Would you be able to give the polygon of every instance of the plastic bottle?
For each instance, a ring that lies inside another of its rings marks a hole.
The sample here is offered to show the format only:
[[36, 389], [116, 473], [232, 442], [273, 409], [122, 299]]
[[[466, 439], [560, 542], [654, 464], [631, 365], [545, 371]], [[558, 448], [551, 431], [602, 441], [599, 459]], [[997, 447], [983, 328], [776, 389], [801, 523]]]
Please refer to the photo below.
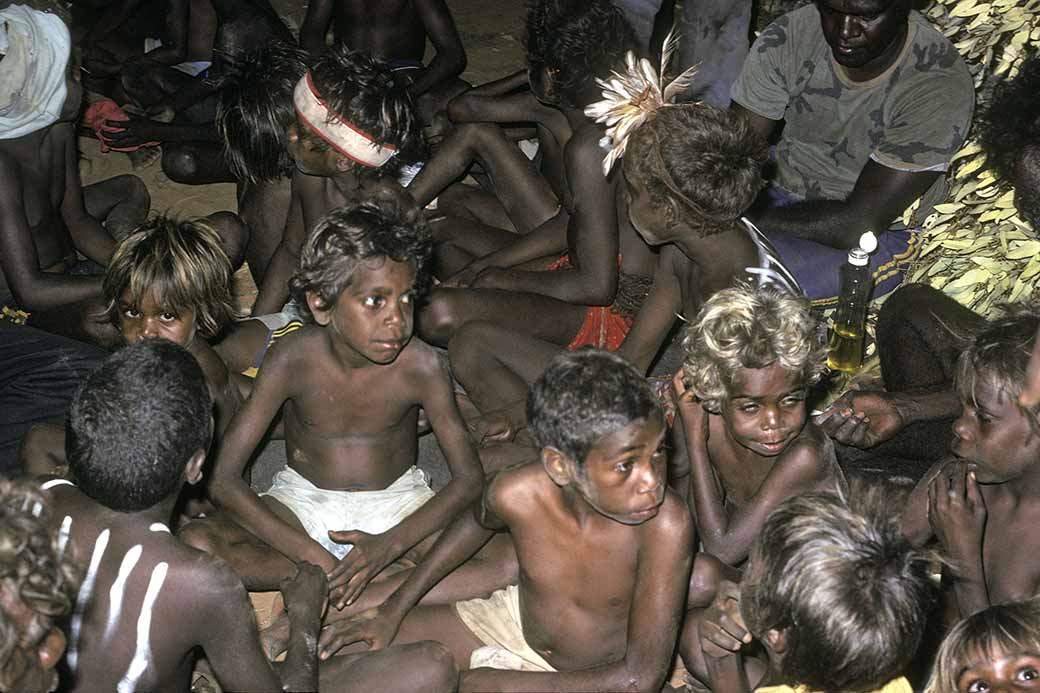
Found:
[[872, 285], [871, 273], [869, 267], [869, 254], [877, 248], [877, 238], [869, 231], [861, 236], [858, 247], [849, 251], [847, 263], [841, 267], [841, 293], [830, 336], [827, 365], [830, 369], [850, 373], [857, 371], [862, 366], [866, 316]]

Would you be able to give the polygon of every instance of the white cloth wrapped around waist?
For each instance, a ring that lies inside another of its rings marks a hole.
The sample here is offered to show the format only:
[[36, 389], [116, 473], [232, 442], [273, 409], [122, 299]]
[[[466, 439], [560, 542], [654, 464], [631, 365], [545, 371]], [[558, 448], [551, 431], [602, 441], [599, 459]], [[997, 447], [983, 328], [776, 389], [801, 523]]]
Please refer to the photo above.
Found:
[[62, 19], [54, 14], [38, 11], [22, 5], [12, 5], [0, 11], [0, 54], [4, 55], [0, 63], [0, 140], [18, 138], [52, 125], [59, 119], [67, 97], [66, 73], [71, 47], [70, 34]]
[[271, 488], [264, 495], [274, 498], [294, 513], [310, 537], [320, 544], [338, 559], [343, 558], [353, 547], [348, 544], [339, 544], [329, 539], [328, 532], [357, 530], [372, 534], [380, 534], [394, 527], [424, 504], [435, 495], [424, 472], [414, 465], [385, 489], [373, 491], [350, 491], [321, 489], [288, 466], [275, 475]]

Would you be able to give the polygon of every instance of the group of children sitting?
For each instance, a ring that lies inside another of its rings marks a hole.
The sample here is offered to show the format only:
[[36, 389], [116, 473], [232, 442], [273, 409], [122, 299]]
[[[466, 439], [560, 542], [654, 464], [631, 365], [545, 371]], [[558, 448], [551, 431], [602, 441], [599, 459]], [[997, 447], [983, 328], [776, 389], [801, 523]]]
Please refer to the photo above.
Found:
[[[818, 317], [744, 213], [759, 190], [767, 146], [739, 114], [700, 104], [671, 105], [659, 82], [655, 108], [610, 140], [586, 111], [633, 44], [623, 17], [605, 0], [536, 0], [529, 11], [527, 69], [452, 98], [438, 115], [452, 124], [445, 134], [426, 136], [406, 83], [380, 61], [337, 44], [315, 59], [285, 46], [261, 55], [265, 78], [242, 82], [218, 115], [230, 163], [291, 181], [284, 234], [263, 274], [253, 319], [235, 322], [230, 276], [243, 255], [230, 214], [189, 221], [157, 215], [83, 253], [105, 266], [99, 279], [21, 273], [18, 257], [2, 256], [4, 273], [23, 308], [75, 302], [77, 320], [96, 341], [121, 346], [81, 384], [63, 425], [40, 423], [22, 443], [25, 472], [37, 480], [0, 483], [0, 690], [187, 690], [200, 652], [222, 690], [423, 691], [911, 691], [911, 679], [935, 692], [1029, 690], [1040, 677], [1040, 568], [1031, 531], [1040, 513], [1040, 311], [1022, 307], [967, 334], [950, 389], [960, 397], [952, 459], [936, 465], [912, 489], [846, 474], [810, 408], [826, 362]], [[287, 464], [261, 494], [249, 484], [249, 461], [270, 436], [285, 439]], [[682, 313], [681, 366], [667, 388], [654, 388], [645, 376]], [[417, 464], [420, 435], [433, 432], [452, 478], [436, 491]], [[285, 608], [261, 634], [247, 592], [280, 591]], [[509, 138], [515, 123], [533, 124], [541, 152], [534, 162]], [[36, 229], [40, 208], [26, 196], [17, 201]], [[417, 176], [401, 179], [401, 168], [425, 160]], [[484, 186], [452, 184], [468, 171]]]

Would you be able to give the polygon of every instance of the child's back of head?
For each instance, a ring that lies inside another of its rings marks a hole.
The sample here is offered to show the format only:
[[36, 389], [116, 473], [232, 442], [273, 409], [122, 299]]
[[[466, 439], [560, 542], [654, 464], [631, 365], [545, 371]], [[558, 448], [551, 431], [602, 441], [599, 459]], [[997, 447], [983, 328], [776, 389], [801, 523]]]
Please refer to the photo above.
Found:
[[421, 297], [429, 279], [425, 270], [432, 253], [432, 242], [427, 226], [419, 209], [407, 195], [386, 188], [382, 194], [370, 199], [333, 210], [317, 223], [302, 248], [299, 268], [290, 281], [290, 291], [296, 300], [306, 305], [308, 292], [313, 293], [324, 307], [331, 307], [344, 289], [348, 286], [359, 264], [367, 260], [389, 259], [399, 262], [412, 262], [416, 270], [415, 294]]
[[[539, 97], [565, 107], [576, 108], [584, 106], [588, 96], [598, 96], [595, 78], [608, 79], [612, 70], [622, 67], [626, 52], [637, 50], [632, 30], [619, 10], [608, 0], [537, 0], [531, 4], [526, 23], [526, 50], [532, 90]], [[549, 81], [548, 85], [544, 78], [547, 71]]]
[[786, 686], [805, 686], [808, 690], [849, 693], [876, 690], [901, 674], [919, 646], [934, 590], [929, 578], [929, 556], [914, 549], [901, 535], [896, 524], [872, 507], [859, 511], [837, 494], [809, 493], [788, 500], [770, 515], [764, 526], [741, 585], [741, 611], [750, 631], [773, 652], [780, 653], [779, 675]]
[[926, 689], [927, 693], [975, 692], [1011, 690], [1031, 690], [1040, 688], [1040, 600], [1034, 599], [1030, 601], [993, 605], [966, 618], [955, 625], [945, 637], [937, 655], [932, 676]]
[[212, 402], [204, 375], [195, 358], [184, 348], [163, 339], [145, 339], [122, 349], [111, 356], [85, 380], [69, 407], [66, 426], [66, 453], [70, 469], [80, 489], [102, 505], [119, 512], [135, 512], [151, 508], [178, 491], [187, 464], [192, 457], [208, 449], [212, 428]]
[[539, 446], [555, 448], [579, 464], [583, 463], [592, 447], [602, 438], [634, 422], [663, 416], [660, 405], [643, 376], [629, 363], [617, 355], [602, 350], [584, 349], [558, 355], [530, 389], [526, 404], [528, 426]]
[[221, 245], [218, 233], [202, 219], [180, 220], [160, 214], [148, 220], [119, 244], [107, 268], [103, 284], [103, 295], [109, 320], [121, 326], [128, 311], [138, 312], [147, 298], [181, 319], [191, 312], [198, 335], [204, 338], [214, 338], [231, 322], [233, 315], [230, 281], [231, 265]]
[[732, 229], [752, 203], [764, 184], [762, 169], [767, 157], [766, 141], [755, 132], [747, 118], [736, 112], [695, 103], [661, 107], [629, 136], [623, 164], [626, 177], [640, 183], [660, 209], [669, 224], [684, 223], [701, 235], [706, 236]]
[[682, 343], [685, 354], [683, 369], [690, 387], [708, 410], [717, 413], [731, 393], [737, 375], [741, 369], [759, 369], [778, 364], [786, 371], [798, 374], [800, 382], [810, 386], [821, 376], [825, 364], [824, 347], [818, 333], [818, 321], [812, 316], [808, 300], [771, 287], [754, 287], [745, 285], [719, 290], [704, 305], [695, 320], [686, 330]]

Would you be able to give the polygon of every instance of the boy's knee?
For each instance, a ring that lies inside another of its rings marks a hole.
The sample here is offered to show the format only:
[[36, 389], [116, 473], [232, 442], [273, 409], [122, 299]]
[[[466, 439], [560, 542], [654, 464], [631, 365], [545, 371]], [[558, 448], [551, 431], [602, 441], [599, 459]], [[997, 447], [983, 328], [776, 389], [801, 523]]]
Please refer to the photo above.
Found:
[[468, 322], [454, 329], [448, 342], [449, 361], [454, 369], [458, 371], [472, 371], [487, 355], [491, 324], [483, 322]]
[[221, 238], [221, 244], [231, 263], [233, 271], [238, 269], [243, 262], [245, 250], [249, 240], [249, 228], [237, 214], [226, 211], [210, 214], [206, 219]]
[[199, 174], [199, 164], [194, 153], [179, 147], [163, 147], [162, 168], [165, 175], [175, 182], [186, 184], [193, 184], [197, 181]]
[[478, 149], [501, 132], [497, 125], [482, 123], [465, 123], [457, 126], [455, 131], [458, 141], [466, 147], [472, 149]]
[[150, 209], [151, 199], [147, 186], [141, 178], [132, 174], [125, 174], [117, 177], [121, 189], [123, 193], [124, 203], [136, 208], [142, 209], [145, 216]]
[[713, 555], [702, 552], [698, 552], [695, 556], [693, 568], [691, 574], [687, 599], [687, 608], [706, 607], [713, 601], [720, 585], [725, 577], [729, 567]]
[[424, 662], [428, 668], [428, 675], [424, 682], [426, 690], [454, 690], [458, 680], [458, 670], [451, 652], [443, 643], [432, 641], [425, 641], [405, 646], [405, 647], [413, 649], [415, 657], [410, 659]]
[[926, 284], [914, 283], [904, 285], [892, 293], [884, 302], [879, 313], [879, 330], [884, 323], [886, 327], [896, 325], [909, 315], [917, 311], [923, 305], [933, 302], [937, 296], [942, 296], [941, 292]]
[[447, 346], [460, 326], [457, 302], [453, 300], [449, 292], [435, 290], [430, 296], [429, 300], [423, 309], [418, 322], [419, 333], [423, 340], [441, 346]]
[[221, 546], [225, 543], [222, 539], [218, 530], [208, 521], [204, 519], [190, 521], [179, 529], [177, 533], [178, 539], [187, 545], [211, 555], [219, 555]]

